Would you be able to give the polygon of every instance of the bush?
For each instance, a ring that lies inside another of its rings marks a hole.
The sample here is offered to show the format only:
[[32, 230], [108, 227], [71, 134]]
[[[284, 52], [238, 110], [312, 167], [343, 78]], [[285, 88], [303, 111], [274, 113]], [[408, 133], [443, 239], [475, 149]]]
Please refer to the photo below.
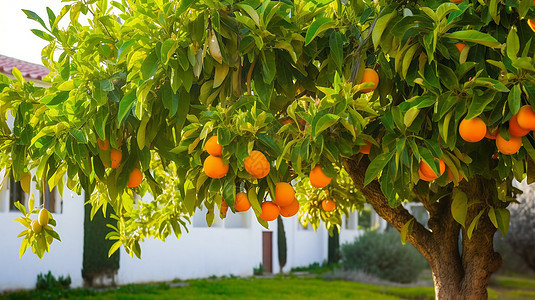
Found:
[[380, 233], [376, 231], [366, 231], [363, 235], [357, 238], [354, 242], [343, 244], [341, 248], [342, 256], [342, 267], [348, 269], [358, 270], [375, 275], [384, 280], [403, 283], [415, 281], [419, 275], [427, 266], [427, 262], [411, 244], [401, 245], [399, 233], [395, 231]]
[[59, 276], [57, 280], [52, 274], [50, 270], [47, 274], [41, 273], [37, 275], [36, 290], [45, 290], [52, 291], [68, 289], [71, 283], [71, 279], [68, 275], [65, 279], [63, 276]]

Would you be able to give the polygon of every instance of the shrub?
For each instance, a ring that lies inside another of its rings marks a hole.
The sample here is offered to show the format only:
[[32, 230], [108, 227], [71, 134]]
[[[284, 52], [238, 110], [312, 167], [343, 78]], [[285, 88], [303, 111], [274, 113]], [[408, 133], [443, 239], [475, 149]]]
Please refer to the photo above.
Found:
[[47, 274], [41, 273], [37, 275], [36, 290], [46, 290], [51, 291], [68, 289], [71, 283], [71, 279], [68, 275], [65, 279], [63, 276], [59, 276], [57, 280], [52, 274], [50, 270]]
[[342, 256], [342, 268], [358, 270], [375, 275], [382, 279], [396, 282], [405, 283], [415, 281], [419, 275], [426, 267], [427, 263], [417, 250], [411, 244], [401, 245], [399, 234], [395, 231], [390, 231], [383, 233], [379, 233], [376, 231], [366, 231], [363, 235], [357, 238], [354, 242], [343, 244], [341, 248]]

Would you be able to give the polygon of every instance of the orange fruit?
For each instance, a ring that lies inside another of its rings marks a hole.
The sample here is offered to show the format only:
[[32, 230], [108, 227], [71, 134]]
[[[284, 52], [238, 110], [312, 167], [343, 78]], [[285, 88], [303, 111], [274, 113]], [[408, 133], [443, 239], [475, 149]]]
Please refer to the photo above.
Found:
[[[452, 181], [454, 180], [454, 176], [451, 170], [448, 167], [447, 172], [448, 180]], [[461, 173], [459, 173], [459, 182], [463, 180], [463, 177]]]
[[205, 160], [203, 164], [203, 169], [206, 175], [211, 178], [220, 178], [224, 177], [227, 173], [229, 169], [229, 164], [224, 164], [222, 158], [220, 157], [209, 155]]
[[294, 197], [294, 199], [289, 205], [285, 206], [280, 206], [280, 215], [284, 217], [291, 217], [295, 215], [299, 210], [299, 202]]
[[468, 142], [477, 142], [484, 138], [487, 131], [486, 126], [483, 120], [478, 117], [468, 120], [464, 119], [460, 122], [459, 129], [459, 133], [464, 140]]
[[439, 160], [439, 165], [440, 175], [435, 174], [431, 167], [426, 163], [422, 160], [419, 165], [419, 169], [421, 172], [425, 177], [435, 179], [442, 175], [445, 171], [445, 164], [443, 160], [435, 158], [435, 160]]
[[465, 0], [450, 0], [451, 2], [455, 4], [459, 4], [463, 2]]
[[517, 114], [517, 119], [518, 125], [522, 128], [530, 130], [535, 130], [535, 113], [530, 105], [523, 105], [519, 110]]
[[248, 210], [251, 206], [251, 205], [246, 194], [242, 192], [238, 193], [236, 195], [234, 206], [237, 212], [244, 212]]
[[276, 184], [276, 195], [274, 203], [280, 206], [286, 206], [290, 204], [294, 200], [295, 196], [295, 191], [291, 185], [289, 183], [285, 182], [280, 182]]
[[366, 141], [366, 145], [361, 145], [360, 148], [360, 153], [367, 154], [369, 154], [371, 149], [372, 143], [371, 143], [368, 141]]
[[323, 173], [321, 166], [317, 165], [317, 166], [313, 168], [310, 172], [309, 177], [311, 185], [317, 188], [322, 188], [326, 186], [331, 182], [332, 178], [329, 177]]
[[44, 227], [39, 224], [38, 220], [33, 220], [31, 224], [32, 231], [36, 234], [38, 234], [42, 231], [42, 227]]
[[333, 211], [336, 207], [336, 204], [331, 200], [323, 200], [321, 205], [322, 205], [323, 210], [327, 212]]
[[525, 129], [520, 126], [517, 120], [517, 114], [514, 114], [509, 120], [509, 131], [510, 135], [519, 137], [527, 135], [530, 131], [529, 129]]
[[290, 119], [286, 119], [286, 120], [281, 121], [281, 125], [284, 125], [293, 123], [294, 122]]
[[375, 90], [379, 82], [379, 77], [376, 71], [370, 68], [366, 68], [364, 71], [363, 76], [361, 82], [361, 84], [371, 82], [375, 84], [373, 85], [375, 86], [359, 90], [362, 92], [365, 93]]
[[220, 213], [224, 216], [226, 216], [226, 212], [227, 213], [229, 207], [225, 200], [223, 198], [220, 209]]
[[111, 168], [118, 168], [122, 159], [122, 152], [118, 150], [114, 149], [112, 149], [110, 154], [111, 164]]
[[110, 145], [109, 140], [107, 140], [107, 139], [103, 141], [99, 138], [98, 139], [98, 145], [101, 150], [106, 151], [108, 150]]
[[278, 216], [280, 211], [278, 205], [271, 201], [267, 201], [261, 204], [261, 206], [262, 212], [259, 217], [264, 220], [267, 221], [271, 221], [275, 220]]
[[244, 166], [247, 172], [252, 175], [252, 177], [259, 179], [263, 178], [269, 174], [270, 168], [270, 164], [263, 153], [254, 149], [250, 154], [244, 161]]
[[422, 172], [421, 169], [418, 169], [419, 178], [422, 180], [427, 181], [433, 181], [435, 179], [437, 178], [433, 178], [425, 176]]
[[459, 52], [463, 52], [461, 51], [465, 48], [466, 44], [462, 43], [455, 43], [455, 46], [458, 48]]
[[133, 188], [134, 188], [140, 185], [143, 179], [143, 174], [138, 168], [134, 168], [130, 175], [128, 185], [128, 187]]
[[43, 227], [47, 225], [48, 225], [49, 221], [49, 213], [47, 209], [44, 208], [40, 210], [38, 217], [38, 223]]
[[217, 156], [221, 156], [222, 154], [222, 146], [218, 143], [218, 139], [217, 136], [212, 136], [205, 144], [205, 149], [210, 155]]
[[521, 137], [514, 136], [510, 136], [510, 137], [509, 141], [505, 140], [501, 135], [498, 135], [496, 139], [496, 145], [499, 151], [503, 154], [509, 155], [517, 153], [520, 148], [522, 145], [522, 141]]
[[496, 137], [499, 133], [499, 129], [497, 128], [492, 131], [489, 131], [488, 127], [485, 135], [486, 138], [491, 139], [496, 139]]
[[528, 19], [527, 22], [529, 26], [532, 30], [533, 31], [535, 32], [535, 20]]

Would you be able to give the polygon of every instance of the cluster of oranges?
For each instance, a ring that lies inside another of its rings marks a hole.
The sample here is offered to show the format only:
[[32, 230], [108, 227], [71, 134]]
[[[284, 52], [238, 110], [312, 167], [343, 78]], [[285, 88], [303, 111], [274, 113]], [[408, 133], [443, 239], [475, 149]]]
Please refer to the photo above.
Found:
[[517, 153], [522, 145], [522, 136], [527, 135], [530, 131], [535, 130], [535, 113], [530, 105], [525, 105], [520, 108], [518, 112], [509, 119], [509, 131], [510, 137], [508, 141], [500, 135], [498, 129], [493, 130], [489, 130], [483, 120], [478, 117], [469, 120], [463, 119], [459, 126], [459, 133], [464, 140], [468, 142], [478, 142], [485, 137], [496, 140], [496, 145], [499, 151], [503, 154], [509, 155]]
[[[322, 170], [321, 166], [318, 165], [313, 168], [310, 172], [309, 177], [310, 182], [313, 187], [319, 188], [323, 188], [327, 186], [331, 182], [332, 178], [325, 175], [323, 171]], [[336, 205], [334, 201], [327, 199], [322, 201], [322, 207], [324, 211], [328, 212], [333, 211], [336, 207]]]
[[[143, 174], [139, 168], [134, 168], [130, 174], [128, 183], [128, 187], [134, 188], [140, 185], [143, 180]], [[114, 169], [119, 167], [122, 160], [122, 151], [115, 149], [111, 149], [110, 155], [111, 168]], [[102, 151], [106, 151], [110, 150], [110, 145], [109, 140], [102, 140], [98, 137], [98, 146]], [[103, 161], [103, 165], [108, 168], [110, 167], [108, 164]]]
[[[261, 204], [262, 212], [259, 217], [266, 221], [274, 221], [280, 214], [284, 217], [290, 217], [295, 215], [299, 209], [299, 203], [295, 197], [295, 192], [293, 188], [289, 183], [283, 182], [276, 183], [276, 197], [275, 201], [267, 201]], [[224, 163], [221, 157], [223, 148], [218, 142], [217, 136], [212, 136], [205, 144], [205, 150], [209, 155], [205, 160], [203, 164], [203, 169], [206, 175], [211, 178], [223, 178], [227, 173], [229, 169], [229, 165]], [[254, 149], [244, 161], [244, 168], [253, 178], [262, 179], [268, 175], [271, 167], [269, 162], [263, 153]], [[237, 193], [235, 200], [234, 207], [238, 212], [243, 212], [248, 210], [251, 206], [246, 193]], [[220, 211], [222, 215], [226, 215], [228, 208], [228, 204], [223, 200]]]

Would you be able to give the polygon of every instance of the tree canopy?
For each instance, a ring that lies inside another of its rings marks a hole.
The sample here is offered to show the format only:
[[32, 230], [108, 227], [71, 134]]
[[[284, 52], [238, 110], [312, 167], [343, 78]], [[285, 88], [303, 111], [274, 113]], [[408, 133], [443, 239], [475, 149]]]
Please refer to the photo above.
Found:
[[[52, 71], [47, 78], [52, 87], [44, 89], [26, 82], [15, 68], [13, 82], [2, 75], [0, 86], [2, 149], [0, 164], [19, 181], [27, 171], [35, 170], [34, 180], [61, 187], [65, 181], [70, 190], [90, 192], [93, 213], [111, 206], [118, 224], [107, 237], [118, 240], [110, 252], [123, 245], [128, 252], [140, 255], [139, 241], [148, 236], [163, 238], [172, 233], [180, 235], [196, 208], [203, 206], [213, 212], [225, 200], [233, 211], [236, 192], [246, 192], [256, 215], [260, 216], [262, 203], [268, 195], [275, 200], [277, 182], [300, 182], [318, 164], [327, 177], [336, 178], [343, 167], [351, 176], [365, 196], [378, 195], [385, 201], [371, 204], [401, 232], [402, 238], [416, 244], [425, 228], [399, 207], [405, 201], [421, 201], [433, 216], [439, 206], [450, 214], [469, 240], [482, 220], [489, 221], [505, 235], [509, 222], [508, 205], [517, 191], [510, 181], [533, 177], [534, 141], [520, 112], [535, 106], [534, 47], [531, 19], [535, 17], [531, 1], [466, 1], [461, 2], [368, 0], [274, 1], [148, 0], [136, 1], [80, 0], [71, 2], [58, 13], [48, 10], [47, 22], [30, 10], [24, 13], [43, 27], [32, 32], [51, 43], [42, 50], [43, 64]], [[253, 149], [264, 153], [269, 163], [269, 175], [261, 178], [251, 175], [245, 162]], [[211, 166], [223, 173], [207, 176], [205, 143], [215, 135], [223, 151]], [[134, 189], [127, 186], [134, 167], [143, 171], [143, 183]], [[149, 191], [155, 198], [154, 202], [134, 202], [134, 193], [142, 195]], [[336, 210], [345, 211], [355, 206], [355, 201], [341, 201]], [[485, 189], [484, 200], [470, 196], [476, 187]], [[6, 112], [14, 117], [14, 127], [7, 126]], [[337, 214], [332, 214], [330, 225], [339, 224]], [[110, 155], [110, 148], [120, 151], [121, 157]], [[79, 21], [81, 14], [88, 17], [88, 25]], [[360, 176], [352, 166], [360, 166], [364, 173]], [[347, 186], [338, 187], [338, 193], [347, 193]], [[306, 214], [309, 206], [301, 205], [301, 214]], [[60, 28], [61, 19], [68, 18], [67, 25]], [[29, 231], [24, 240], [36, 240]]]

